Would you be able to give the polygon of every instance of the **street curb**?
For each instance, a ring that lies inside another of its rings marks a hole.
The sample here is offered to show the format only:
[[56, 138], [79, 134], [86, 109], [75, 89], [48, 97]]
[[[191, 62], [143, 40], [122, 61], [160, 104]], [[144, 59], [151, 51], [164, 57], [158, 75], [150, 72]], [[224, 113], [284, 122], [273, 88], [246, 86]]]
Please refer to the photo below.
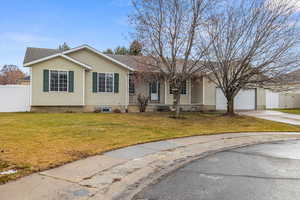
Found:
[[165, 140], [162, 142], [155, 142], [148, 144], [116, 150], [109, 153], [95, 156], [82, 160], [77, 161], [60, 167], [31, 175], [10, 183], [6, 184], [0, 186], [0, 199], [9, 199], [20, 200], [29, 199], [33, 200], [48, 199], [62, 199], [87, 200], [131, 200], [148, 186], [155, 183], [174, 171], [193, 161], [224, 151], [252, 145], [287, 141], [300, 140], [300, 132], [271, 132], [267, 133], [257, 132], [251, 133], [239, 133], [197, 136]]
[[214, 154], [234, 149], [241, 148], [254, 145], [265, 144], [271, 144], [277, 142], [295, 141], [300, 140], [300, 138], [294, 138], [290, 139], [281, 139], [264, 142], [247, 143], [240, 145], [235, 145], [230, 147], [226, 147], [201, 153], [195, 156], [188, 158], [185, 160], [180, 161], [180, 160], [176, 162], [176, 164], [168, 166], [158, 172], [149, 174], [148, 176], [142, 179], [140, 179], [139, 183], [131, 184], [133, 185], [128, 186], [128, 190], [118, 195], [117, 197], [113, 198], [113, 200], [141, 200], [139, 199], [135, 199], [135, 197], [138, 193], [142, 192], [149, 186], [153, 185], [157, 183], [164, 178], [175, 171], [199, 159], [205, 158]]

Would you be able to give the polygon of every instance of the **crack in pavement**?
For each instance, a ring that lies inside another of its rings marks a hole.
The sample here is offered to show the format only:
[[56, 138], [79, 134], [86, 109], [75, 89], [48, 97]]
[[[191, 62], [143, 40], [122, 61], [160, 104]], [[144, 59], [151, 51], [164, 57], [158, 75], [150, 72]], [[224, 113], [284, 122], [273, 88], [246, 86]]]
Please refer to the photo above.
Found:
[[44, 177], [51, 178], [57, 180], [64, 181], [70, 183], [75, 184], [81, 187], [83, 187], [96, 189], [98, 188], [86, 185], [83, 185], [77, 182], [72, 181], [67, 179], [55, 176], [44, 174], [39, 173], [39, 175]]
[[300, 178], [292, 178], [276, 177], [259, 176], [250, 175], [240, 174], [232, 174], [216, 173], [212, 173], [202, 172], [190, 170], [182, 170], [182, 172], [185, 172], [196, 173], [200, 175], [208, 176], [212, 176], [227, 177], [235, 177], [252, 178], [258, 179], [273, 180], [287, 180], [296, 181], [300, 181]]
[[225, 151], [227, 152], [241, 154], [252, 156], [257, 156], [267, 158], [283, 160], [298, 160], [296, 159], [282, 157], [272, 156], [267, 154], [255, 152], [242, 152], [234, 150], [228, 150], [230, 151]]

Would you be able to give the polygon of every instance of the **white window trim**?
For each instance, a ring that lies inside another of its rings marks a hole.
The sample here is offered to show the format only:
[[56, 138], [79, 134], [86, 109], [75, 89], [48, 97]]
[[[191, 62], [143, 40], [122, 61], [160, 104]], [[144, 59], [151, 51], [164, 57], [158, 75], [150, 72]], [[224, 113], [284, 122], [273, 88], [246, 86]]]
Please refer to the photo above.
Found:
[[[159, 96], [160, 92], [160, 88], [159, 87], [160, 81], [159, 80], [155, 80], [156, 88], [156, 93], [152, 93], [152, 85], [151, 85], [153, 82], [150, 84], [150, 89], [149, 87], [150, 93], [150, 100], [153, 101], [160, 101], [160, 97]], [[152, 100], [151, 96], [153, 95], [151, 94], [157, 94], [158, 95], [157, 98], [159, 99], [155, 100]]]
[[[115, 84], [114, 86], [115, 82], [114, 77], [115, 77], [115, 73], [113, 72], [97, 72], [97, 93], [115, 93], [114, 88], [115, 90]], [[100, 91], [99, 82], [99, 74], [105, 74], [105, 84], [104, 88], [105, 86], [105, 90], [104, 92]], [[106, 90], [107, 90], [106, 86], [107, 74], [111, 74], [112, 76], [112, 87], [113, 87], [111, 92], [107, 92]]]
[[[49, 92], [54, 93], [68, 93], [69, 91], [69, 71], [65, 70], [55, 69], [55, 70], [53, 69], [51, 70], [49, 70]], [[59, 72], [67, 72], [67, 91], [59, 91]], [[51, 71], [58, 71], [58, 91], [52, 91], [51, 88]]]
[[181, 94], [181, 91], [180, 94], [182, 96], [188, 96], [190, 92], [189, 91], [189, 80], [184, 81], [186, 82], [185, 89], [186, 87], [186, 93], [185, 94]]

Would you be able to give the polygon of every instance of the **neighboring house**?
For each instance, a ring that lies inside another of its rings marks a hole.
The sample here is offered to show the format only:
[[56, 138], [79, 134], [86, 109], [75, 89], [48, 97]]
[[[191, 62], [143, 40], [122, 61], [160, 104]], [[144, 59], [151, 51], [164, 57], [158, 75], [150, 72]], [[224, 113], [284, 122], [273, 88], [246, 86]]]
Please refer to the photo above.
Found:
[[17, 80], [17, 84], [20, 85], [30, 85], [30, 76], [27, 76], [23, 78]]
[[280, 84], [269, 86], [273, 90], [271, 91], [267, 90], [267, 108], [300, 108], [300, 70], [296, 70], [291, 72], [280, 77], [280, 80], [276, 81]]
[[[168, 82], [163, 80], [149, 82], [142, 80], [137, 82], [132, 80], [132, 74], [147, 73], [146, 67], [139, 61], [147, 57], [140, 57], [124, 55], [106, 55], [87, 45], [83, 45], [63, 52], [53, 49], [27, 48], [24, 63], [24, 67], [30, 67], [32, 96], [31, 99], [31, 111], [81, 111], [92, 112], [99, 109], [116, 109], [132, 111], [138, 111], [137, 97], [139, 93], [150, 97], [148, 110], [155, 110], [161, 106], [172, 105], [173, 101], [173, 96]], [[195, 111], [200, 110], [226, 110], [226, 101], [220, 89], [216, 88], [215, 84], [204, 75], [188, 81], [183, 89], [180, 103], [183, 110]], [[253, 88], [253, 89], [241, 91], [236, 98], [236, 108], [242, 110], [261, 109], [265, 109], [266, 99], [265, 90], [261, 88]]]

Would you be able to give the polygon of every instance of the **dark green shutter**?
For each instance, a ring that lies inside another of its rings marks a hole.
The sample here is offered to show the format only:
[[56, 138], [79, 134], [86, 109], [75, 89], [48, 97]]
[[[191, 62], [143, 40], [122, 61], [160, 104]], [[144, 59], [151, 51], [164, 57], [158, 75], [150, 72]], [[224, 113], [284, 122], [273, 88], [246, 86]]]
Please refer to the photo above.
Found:
[[49, 70], [43, 70], [43, 90], [44, 92], [48, 92], [49, 90]]
[[114, 75], [114, 93], [118, 93], [119, 91], [119, 75], [120, 74], [116, 73]]
[[92, 83], [93, 92], [96, 93], [97, 91], [97, 72], [93, 72], [92, 74], [93, 78]]
[[68, 76], [69, 80], [68, 92], [74, 92], [74, 71], [69, 71], [69, 78]]

